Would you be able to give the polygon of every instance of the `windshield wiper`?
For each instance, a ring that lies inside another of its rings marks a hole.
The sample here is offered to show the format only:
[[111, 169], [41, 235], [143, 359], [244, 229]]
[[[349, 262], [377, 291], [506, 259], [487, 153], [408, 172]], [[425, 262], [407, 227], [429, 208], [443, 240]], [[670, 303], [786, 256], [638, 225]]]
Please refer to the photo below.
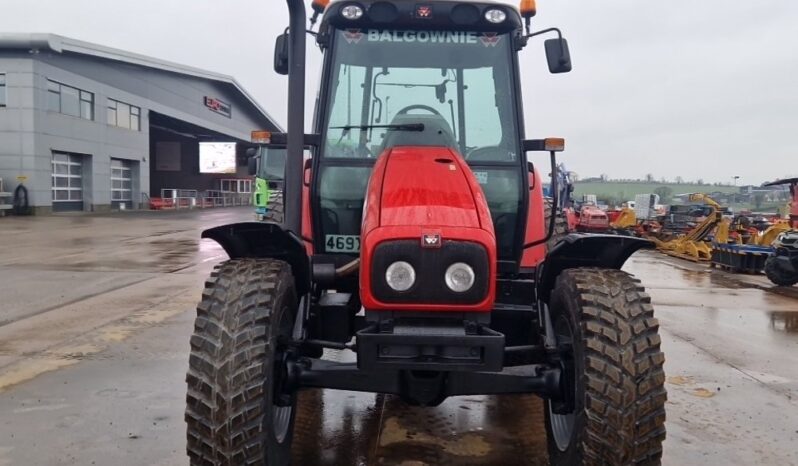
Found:
[[374, 125], [355, 125], [333, 126], [329, 129], [342, 129], [344, 133], [354, 129], [366, 130], [371, 129], [385, 129], [399, 131], [417, 131], [419, 132], [424, 131], [424, 124], [420, 123], [412, 123], [408, 124], [396, 124]]

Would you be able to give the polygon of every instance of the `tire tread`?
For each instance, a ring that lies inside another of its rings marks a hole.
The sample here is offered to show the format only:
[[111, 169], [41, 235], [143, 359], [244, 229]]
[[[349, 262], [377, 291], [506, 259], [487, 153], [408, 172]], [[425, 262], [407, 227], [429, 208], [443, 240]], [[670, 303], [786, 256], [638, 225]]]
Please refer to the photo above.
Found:
[[667, 395], [665, 390], [664, 357], [660, 347], [659, 322], [654, 316], [650, 298], [637, 279], [622, 271], [596, 268], [579, 268], [564, 271], [557, 280], [570, 289], [571, 297], [582, 311], [580, 323], [585, 349], [585, 390], [586, 430], [581, 447], [583, 463], [591, 465], [641, 465], [660, 464], [665, 433], [665, 403]]
[[264, 382], [272, 377], [268, 372], [267, 353], [271, 344], [271, 325], [274, 303], [282, 289], [277, 286], [283, 280], [290, 279], [290, 267], [282, 261], [263, 259], [233, 259], [217, 265], [208, 280], [197, 308], [194, 332], [190, 340], [189, 368], [186, 376], [187, 388], [185, 419], [187, 426], [187, 451], [192, 465], [232, 465], [264, 463], [262, 418], [264, 413]]

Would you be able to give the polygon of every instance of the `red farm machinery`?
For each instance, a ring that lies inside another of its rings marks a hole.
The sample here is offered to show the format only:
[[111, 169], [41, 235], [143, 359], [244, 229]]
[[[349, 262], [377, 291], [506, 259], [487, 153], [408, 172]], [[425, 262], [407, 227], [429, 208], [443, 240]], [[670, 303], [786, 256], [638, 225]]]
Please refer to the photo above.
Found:
[[[541, 176], [552, 171], [551, 205], [558, 206], [556, 154], [564, 149], [564, 139], [527, 139], [524, 134], [521, 91], [518, 56], [535, 35], [553, 34], [544, 44], [550, 73], [571, 71], [568, 45], [556, 28], [531, 31], [534, 1], [524, 0], [520, 9], [497, 2], [433, 0], [424, 2], [370, 0], [316, 1], [310, 30], [302, 0], [287, 0], [291, 26], [275, 42], [275, 71], [288, 76], [288, 132], [268, 134], [263, 147], [286, 150], [282, 222], [245, 222], [211, 228], [202, 234], [220, 243], [231, 258], [214, 269], [198, 306], [187, 379], [188, 453], [192, 464], [288, 464], [298, 392], [312, 387], [393, 394], [414, 405], [435, 406], [448, 397], [467, 395], [537, 394], [545, 400], [545, 419], [551, 464], [659, 464], [665, 432], [664, 357], [650, 299], [639, 281], [619, 269], [634, 251], [654, 246], [647, 240], [616, 235], [556, 234], [557, 211], [548, 214]], [[312, 133], [305, 133], [305, 40], [310, 33], [324, 56]], [[353, 351], [357, 361], [349, 363], [324, 359], [324, 349]], [[549, 154], [544, 164], [533, 164], [526, 155], [537, 151]], [[322, 17], [316, 32], [311, 29], [318, 15]]]

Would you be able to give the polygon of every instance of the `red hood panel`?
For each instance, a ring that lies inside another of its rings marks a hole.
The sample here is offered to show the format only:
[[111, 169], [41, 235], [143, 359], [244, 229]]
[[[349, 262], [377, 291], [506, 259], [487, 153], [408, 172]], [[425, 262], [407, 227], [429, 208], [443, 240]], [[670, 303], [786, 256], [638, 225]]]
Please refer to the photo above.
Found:
[[442, 147], [405, 147], [394, 147], [389, 155], [383, 181], [381, 203], [380, 226], [399, 226], [406, 225], [481, 228], [472, 191], [464, 171], [468, 167], [450, 149]]

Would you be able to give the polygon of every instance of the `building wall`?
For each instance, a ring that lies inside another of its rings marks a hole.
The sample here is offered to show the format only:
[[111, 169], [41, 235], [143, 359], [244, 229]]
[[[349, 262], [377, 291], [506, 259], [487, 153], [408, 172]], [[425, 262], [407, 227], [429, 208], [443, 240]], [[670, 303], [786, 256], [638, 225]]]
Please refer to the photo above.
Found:
[[[38, 57], [41, 62], [88, 77], [100, 85], [123, 90], [130, 95], [142, 99], [142, 105], [148, 109], [224, 134], [243, 140], [249, 140], [251, 130], [256, 128], [275, 129], [263, 126], [271, 124], [231, 86], [224, 83], [142, 67], [126, 63], [73, 54], [42, 53]], [[204, 105], [204, 96], [218, 98], [232, 105], [232, 114], [230, 118], [212, 111]]]
[[[54, 151], [84, 154], [84, 210], [110, 210], [111, 200], [110, 159], [115, 158], [127, 160], [138, 166], [139, 180], [133, 186], [132, 198], [136, 203], [141, 201], [141, 192], [149, 192], [149, 127], [146, 109], [147, 100], [135, 95], [88, 78], [83, 70], [78, 66], [66, 69], [42, 60], [34, 60], [35, 114], [35, 151], [36, 167], [39, 174], [36, 192], [31, 196], [35, 205], [46, 205], [52, 202], [40, 203], [42, 199], [50, 200], [50, 160]], [[94, 121], [47, 110], [48, 80], [52, 80], [90, 92], [94, 93]], [[121, 128], [107, 124], [107, 98], [142, 107], [140, 131]]]
[[[53, 150], [84, 155], [83, 192], [84, 210], [101, 211], [109, 209], [111, 204], [110, 164], [112, 157], [131, 161], [133, 166], [133, 203], [141, 202], [142, 194], [150, 191], [150, 156], [149, 111], [153, 111], [242, 140], [249, 140], [249, 131], [256, 128], [274, 129], [270, 122], [245, 99], [232, 85], [84, 55], [43, 52], [36, 54], [7, 51], [0, 53], [0, 73], [6, 73], [7, 108], [0, 108], [0, 175], [4, 180], [6, 190], [11, 191], [17, 186], [16, 176], [25, 176], [31, 203], [37, 212], [48, 212], [52, 206], [51, 177], [51, 161]], [[48, 110], [48, 79], [89, 92], [94, 93], [94, 121], [88, 120]], [[139, 107], [141, 111], [139, 131], [107, 125], [107, 104], [109, 98]], [[205, 95], [220, 99], [232, 105], [231, 118], [213, 112], [204, 105]]]
[[24, 183], [30, 189], [35, 180], [33, 176], [36, 169], [36, 164], [34, 158], [34, 119], [35, 119], [33, 78], [34, 74], [33, 61], [27, 58], [12, 57], [0, 58], [0, 73], [5, 73], [6, 87], [6, 100], [7, 106], [0, 108], [0, 176], [3, 180], [5, 191], [13, 191], [17, 185], [16, 177], [28, 175], [30, 179]]

